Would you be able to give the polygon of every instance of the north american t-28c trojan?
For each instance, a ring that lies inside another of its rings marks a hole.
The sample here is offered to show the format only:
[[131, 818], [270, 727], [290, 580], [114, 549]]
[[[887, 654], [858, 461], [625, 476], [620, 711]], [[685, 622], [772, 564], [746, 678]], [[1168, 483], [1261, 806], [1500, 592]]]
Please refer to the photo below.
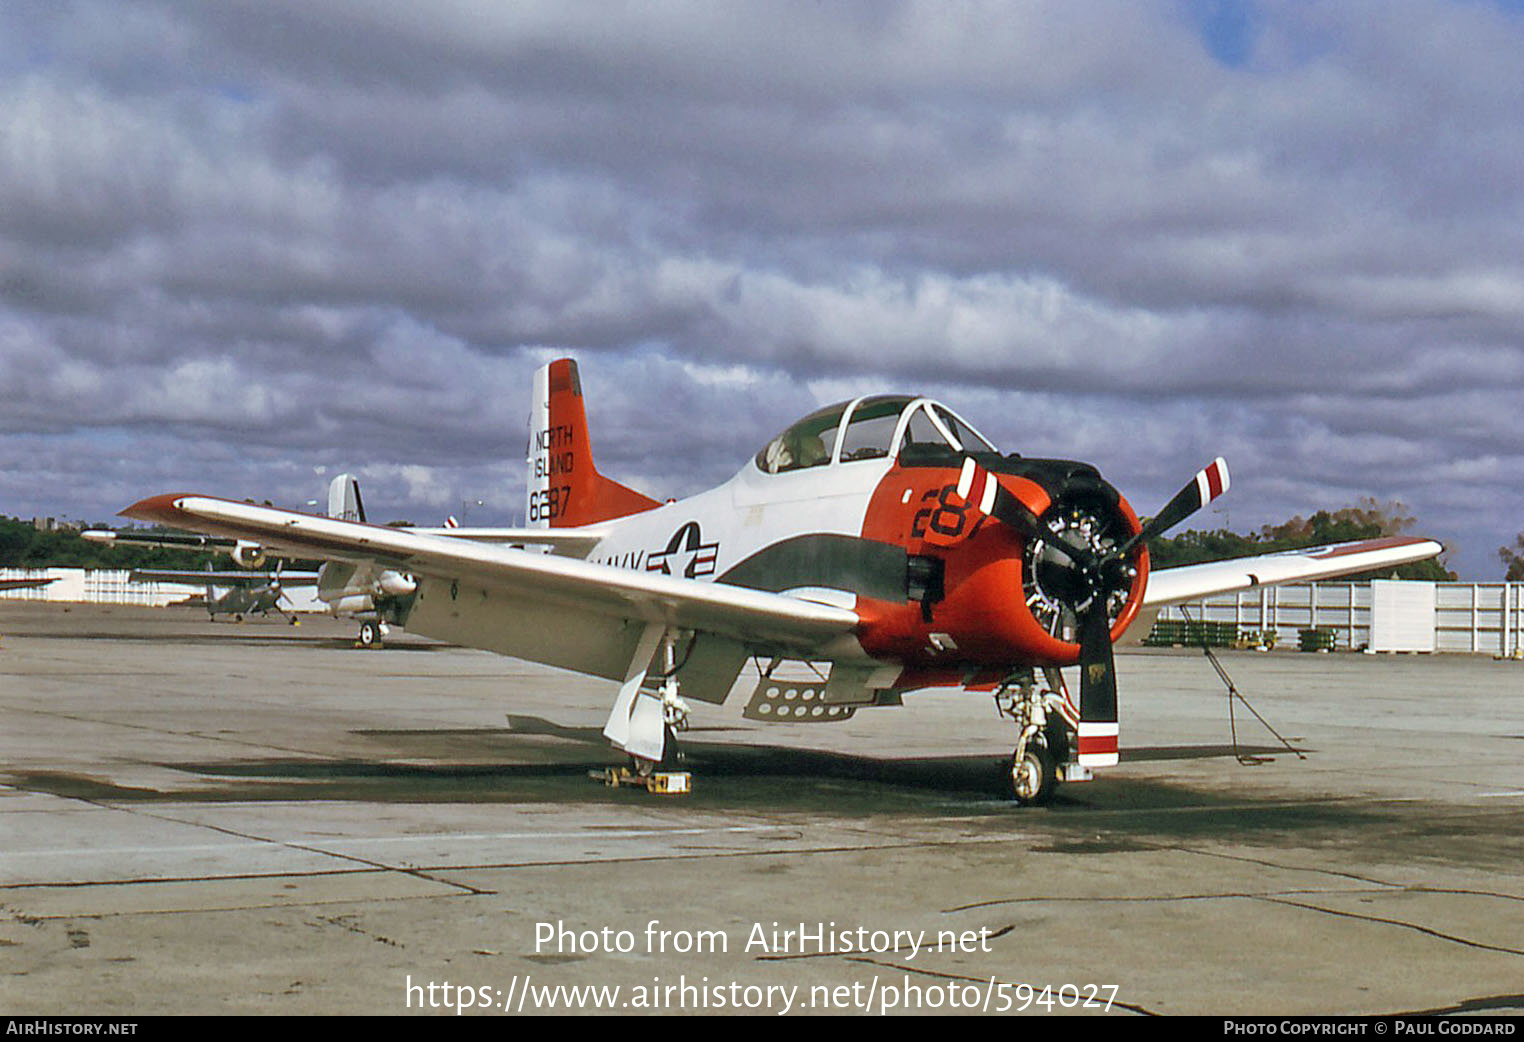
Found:
[[[186, 494], [155, 495], [122, 512], [127, 517], [259, 544], [269, 553], [330, 560], [318, 595], [332, 602], [386, 590], [407, 595], [395, 616], [412, 632], [611, 679], [620, 684], [604, 734], [647, 772], [672, 754], [691, 699], [722, 704], [749, 660], [760, 674], [744, 713], [750, 719], [793, 723], [842, 721], [864, 707], [898, 705], [907, 690], [954, 686], [991, 694], [1018, 734], [1006, 776], [1009, 793], [1021, 803], [1045, 802], [1059, 781], [1082, 780], [1118, 760], [1118, 718], [1113, 646], [1144, 609], [1257, 586], [1386, 568], [1435, 556], [1444, 549], [1431, 539], [1391, 537], [1149, 572], [1148, 543], [1228, 489], [1228, 468], [1220, 458], [1203, 469], [1147, 524], [1090, 464], [1002, 454], [952, 410], [928, 398], [874, 395], [820, 409], [784, 430], [720, 487], [682, 500], [659, 503], [600, 474], [593, 463], [577, 364], [562, 358], [536, 372], [531, 411], [527, 528], [485, 530], [405, 530]], [[1078, 700], [1067, 690], [1060, 668], [1079, 666]], [[815, 681], [784, 680], [802, 664], [814, 669]]]

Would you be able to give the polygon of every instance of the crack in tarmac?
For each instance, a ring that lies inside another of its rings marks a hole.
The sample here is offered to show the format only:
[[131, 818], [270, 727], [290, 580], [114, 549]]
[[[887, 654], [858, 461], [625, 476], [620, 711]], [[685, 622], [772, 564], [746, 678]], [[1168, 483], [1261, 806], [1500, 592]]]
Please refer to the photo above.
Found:
[[[168, 815], [158, 814], [136, 807], [115, 806], [80, 796], [67, 797], [91, 806], [184, 826], [204, 829], [237, 838], [354, 863], [376, 871], [400, 873], [476, 895], [487, 895], [495, 892], [431, 875], [431, 869], [400, 865], [392, 865], [354, 855], [287, 840], [274, 839], [220, 825], [204, 822], [188, 821]], [[212, 875], [207, 880], [220, 878]], [[101, 885], [110, 885], [104, 880]]]
[[1334, 917], [1345, 918], [1408, 929], [1430, 937], [1480, 950], [1524, 956], [1524, 949], [1520, 949], [1488, 944], [1396, 919], [1320, 907], [1277, 897], [1264, 897], [1256, 899], [1315, 912]]

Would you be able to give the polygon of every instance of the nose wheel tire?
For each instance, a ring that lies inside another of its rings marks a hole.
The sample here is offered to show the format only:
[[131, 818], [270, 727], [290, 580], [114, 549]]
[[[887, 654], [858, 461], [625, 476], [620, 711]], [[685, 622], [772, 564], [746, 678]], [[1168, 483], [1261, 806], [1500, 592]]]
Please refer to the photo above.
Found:
[[1019, 805], [1044, 805], [1050, 801], [1056, 784], [1056, 767], [1054, 759], [1046, 747], [1034, 741], [1030, 743], [1019, 759], [1015, 754], [1006, 762], [1004, 776], [1005, 789], [1008, 797]]

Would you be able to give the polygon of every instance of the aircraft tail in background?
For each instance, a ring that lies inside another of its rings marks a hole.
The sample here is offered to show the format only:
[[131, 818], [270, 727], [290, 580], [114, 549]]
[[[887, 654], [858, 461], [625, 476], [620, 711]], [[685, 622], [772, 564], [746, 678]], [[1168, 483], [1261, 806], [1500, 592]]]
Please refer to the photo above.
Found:
[[366, 517], [356, 477], [348, 472], [336, 476], [330, 483], [328, 493], [327, 516], [335, 519], [365, 523]]

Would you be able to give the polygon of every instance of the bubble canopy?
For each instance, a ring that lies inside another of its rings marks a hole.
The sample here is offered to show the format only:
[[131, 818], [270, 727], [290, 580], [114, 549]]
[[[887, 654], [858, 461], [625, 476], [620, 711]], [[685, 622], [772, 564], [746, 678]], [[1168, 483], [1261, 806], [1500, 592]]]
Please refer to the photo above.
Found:
[[776, 474], [816, 467], [887, 458], [912, 445], [931, 444], [963, 452], [996, 452], [990, 442], [948, 408], [929, 399], [898, 395], [866, 396], [825, 407], [799, 420], [769, 442], [755, 457], [756, 466], [765, 473]]

